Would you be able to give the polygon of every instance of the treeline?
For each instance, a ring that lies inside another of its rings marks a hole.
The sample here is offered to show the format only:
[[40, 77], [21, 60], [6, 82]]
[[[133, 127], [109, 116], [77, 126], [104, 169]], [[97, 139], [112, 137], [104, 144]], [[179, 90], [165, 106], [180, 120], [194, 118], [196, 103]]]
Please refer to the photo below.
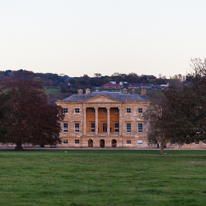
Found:
[[57, 88], [61, 88], [61, 92], [53, 93], [49, 93], [48, 96], [49, 101], [53, 103], [54, 102], [59, 99], [62, 99], [76, 93], [78, 89], [84, 89], [89, 88], [91, 89], [95, 87], [100, 87], [105, 84], [111, 81], [115, 81], [117, 83], [121, 82], [125, 83], [124, 87], [126, 87], [130, 84], [134, 83], [151, 84], [164, 84], [168, 83], [177, 87], [181, 86], [185, 81], [185, 77], [179, 74], [169, 78], [169, 79], [164, 76], [160, 75], [157, 77], [153, 75], [139, 75], [135, 73], [123, 74], [116, 72], [109, 76], [103, 76], [99, 73], [95, 73], [93, 77], [89, 77], [86, 73], [82, 76], [78, 77], [70, 77], [64, 74], [60, 75], [51, 73], [36, 73], [29, 71], [20, 69], [16, 71], [8, 70], [4, 71], [0, 71], [0, 81], [4, 79], [4, 80], [9, 81], [16, 79], [21, 78], [34, 81], [42, 86], [47, 89]]
[[[159, 75], [159, 77], [157, 77], [153, 75], [139, 75], [135, 73], [123, 74], [115, 72], [115, 73], [110, 76], [106, 75], [107, 76], [103, 76], [99, 73], [95, 73], [93, 77], [89, 77], [86, 73], [82, 76], [78, 77], [70, 77], [67, 75], [61, 75], [50, 73], [36, 73], [29, 71], [21, 69], [16, 71], [8, 70], [4, 71], [0, 71], [0, 80], [5, 78], [6, 80], [14, 79], [22, 73], [26, 73], [30, 74], [30, 78], [32, 77], [34, 81], [45, 87], [50, 86], [50, 87], [55, 86], [62, 86], [62, 91], [65, 92], [69, 89], [72, 88], [71, 92], [73, 92], [73, 89], [77, 89], [80, 87], [100, 87], [106, 83], [111, 82], [109, 81], [114, 81], [118, 83], [121, 82], [126, 82], [129, 84], [134, 83], [138, 83], [147, 84], [145, 83], [154, 84], [165, 84], [169, 82], [172, 82], [172, 80], [177, 79], [179, 80], [183, 78], [181, 75], [175, 75], [174, 77], [166, 78], [166, 76]], [[25, 74], [23, 78], [26, 78]]]
[[186, 82], [181, 87], [177, 87], [171, 86], [165, 91], [164, 90], [164, 95], [154, 97], [152, 102], [149, 108], [145, 111], [144, 115], [145, 121], [148, 125], [148, 129], [147, 132], [149, 141], [151, 144], [155, 143], [159, 143], [161, 146], [161, 154], [164, 154], [164, 145], [168, 143], [181, 145], [186, 143], [187, 144], [194, 143], [199, 144], [199, 140], [200, 141], [206, 142], [206, 74], [206, 59], [203, 60], [199, 59], [194, 59], [191, 64], [193, 69], [191, 73], [187, 74]]

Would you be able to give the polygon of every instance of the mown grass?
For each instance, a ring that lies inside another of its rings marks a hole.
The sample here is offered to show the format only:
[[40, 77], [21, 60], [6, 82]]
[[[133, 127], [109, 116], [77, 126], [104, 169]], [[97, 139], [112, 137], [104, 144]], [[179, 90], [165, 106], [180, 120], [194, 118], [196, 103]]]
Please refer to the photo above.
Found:
[[62, 92], [60, 88], [57, 88], [53, 89], [47, 89], [45, 90], [46, 94], [51, 94], [62, 93]]
[[151, 151], [141, 150], [143, 151], [105, 150], [47, 150], [16, 152], [9, 150], [0, 150], [0, 205], [29, 206], [38, 205], [83, 205], [87, 206], [92, 205], [157, 205], [171, 206], [206, 205], [206, 151], [166, 151], [166, 156], [160, 156], [157, 150]]

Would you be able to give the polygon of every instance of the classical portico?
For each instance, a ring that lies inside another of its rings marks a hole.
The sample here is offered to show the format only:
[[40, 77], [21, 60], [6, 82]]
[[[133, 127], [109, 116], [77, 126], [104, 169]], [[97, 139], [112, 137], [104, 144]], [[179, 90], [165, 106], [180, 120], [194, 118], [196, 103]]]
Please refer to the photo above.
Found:
[[[83, 110], [84, 117], [83, 120], [83, 135], [88, 136], [103, 136], [120, 135], [121, 130], [121, 126], [122, 114], [121, 105], [107, 105], [107, 107], [99, 105], [99, 107], [95, 106], [95, 107], [90, 106], [92, 105], [84, 105]], [[92, 125], [95, 125], [94, 130], [93, 129]]]

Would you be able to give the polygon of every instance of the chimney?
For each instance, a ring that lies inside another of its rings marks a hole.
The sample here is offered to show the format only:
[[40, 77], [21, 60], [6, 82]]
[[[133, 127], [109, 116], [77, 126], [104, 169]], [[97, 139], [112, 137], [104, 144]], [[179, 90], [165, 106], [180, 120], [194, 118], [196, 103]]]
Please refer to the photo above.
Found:
[[86, 90], [86, 94], [90, 94], [90, 89], [88, 87]]
[[141, 95], [147, 96], [146, 95], [146, 90], [141, 90]]
[[127, 89], [125, 87], [122, 91], [123, 94], [127, 94]]
[[135, 94], [135, 90], [133, 88], [132, 90], [132, 94]]
[[78, 92], [78, 94], [83, 94], [83, 90], [81, 89], [79, 89]]

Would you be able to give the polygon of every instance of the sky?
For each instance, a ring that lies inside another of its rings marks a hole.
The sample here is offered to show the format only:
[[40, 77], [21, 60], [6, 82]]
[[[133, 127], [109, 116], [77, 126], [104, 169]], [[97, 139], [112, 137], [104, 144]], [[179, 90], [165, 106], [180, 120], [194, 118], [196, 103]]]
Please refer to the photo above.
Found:
[[116, 72], [127, 74], [133, 72], [139, 75], [145, 74], [159, 76], [159, 73], [168, 77], [178, 74], [186, 74], [190, 68], [191, 59], [198, 58], [202, 59], [206, 57], [206, 27], [205, 23], [206, 17], [206, 0], [34, 0], [0, 0], [0, 71], [25, 69], [34, 72], [64, 74], [72, 77], [82, 76], [86, 74], [93, 77], [95, 72], [104, 75], [111, 75]]

